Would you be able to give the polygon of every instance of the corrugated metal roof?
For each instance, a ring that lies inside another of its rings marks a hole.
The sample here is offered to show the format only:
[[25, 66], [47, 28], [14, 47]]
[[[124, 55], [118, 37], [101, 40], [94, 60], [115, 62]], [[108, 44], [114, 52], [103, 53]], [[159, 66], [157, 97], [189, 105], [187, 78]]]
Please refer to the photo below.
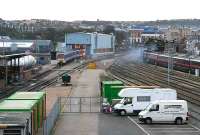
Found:
[[0, 47], [12, 48], [10, 47], [14, 46], [18, 48], [29, 48], [35, 43], [31, 42], [0, 42]]
[[38, 45], [49, 45], [51, 44], [51, 40], [7, 40], [3, 42], [4, 41], [0, 40], [0, 47], [11, 47], [13, 45], [14, 47], [14, 45], [18, 48], [29, 48], [33, 45], [37, 44]]

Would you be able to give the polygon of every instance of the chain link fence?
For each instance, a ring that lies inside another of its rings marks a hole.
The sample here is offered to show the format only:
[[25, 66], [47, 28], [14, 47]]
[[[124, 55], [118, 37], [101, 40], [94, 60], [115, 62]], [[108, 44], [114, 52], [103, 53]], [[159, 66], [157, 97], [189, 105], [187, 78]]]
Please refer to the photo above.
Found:
[[98, 113], [102, 110], [101, 109], [102, 98], [98, 97], [59, 97], [54, 104], [50, 112], [47, 116], [45, 121], [44, 122], [42, 132], [43, 135], [51, 135], [56, 123], [57, 119], [58, 119], [60, 114], [63, 113]]
[[102, 98], [100, 97], [60, 97], [61, 111], [61, 113], [97, 113], [101, 112], [101, 108]]

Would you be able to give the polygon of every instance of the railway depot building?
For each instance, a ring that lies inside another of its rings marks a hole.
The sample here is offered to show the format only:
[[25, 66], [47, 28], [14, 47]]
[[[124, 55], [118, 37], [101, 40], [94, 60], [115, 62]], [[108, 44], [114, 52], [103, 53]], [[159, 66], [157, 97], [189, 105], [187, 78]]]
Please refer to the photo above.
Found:
[[2, 39], [4, 40], [0, 40], [0, 89], [4, 89], [5, 88], [9, 85], [14, 85], [24, 80], [28, 80], [32, 79], [33, 76], [37, 74], [41, 67], [41, 65], [50, 63], [51, 57], [51, 53], [50, 55], [52, 43], [50, 40], [18, 40]]
[[79, 32], [75, 33], [69, 33], [65, 34], [65, 41], [67, 48], [69, 48], [75, 50], [80, 50], [80, 55], [83, 57], [91, 57], [89, 56], [95, 57], [95, 56], [111, 54], [115, 51], [115, 36], [106, 34], [94, 33], [86, 33]]
[[0, 55], [8, 55], [24, 53], [29, 53], [36, 58], [38, 64], [43, 64], [41, 65], [48, 64], [49, 64], [51, 60], [51, 51], [53, 44], [51, 40], [0, 40]]

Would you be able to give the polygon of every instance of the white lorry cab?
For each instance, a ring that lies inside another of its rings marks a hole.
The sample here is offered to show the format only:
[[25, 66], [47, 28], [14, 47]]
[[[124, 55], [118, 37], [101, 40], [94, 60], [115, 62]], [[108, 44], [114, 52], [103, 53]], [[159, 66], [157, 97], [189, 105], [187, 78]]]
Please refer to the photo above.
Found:
[[121, 97], [123, 97], [123, 99], [112, 108], [113, 112], [120, 114], [118, 115], [133, 114], [137, 114], [141, 111], [145, 109], [150, 103], [150, 102], [158, 100], [175, 100], [177, 99], [177, 95], [176, 90], [171, 89], [167, 88], [153, 88], [149, 89], [139, 88], [125, 88], [120, 91], [118, 95]]
[[139, 113], [139, 120], [145, 123], [150, 124], [153, 122], [173, 122], [180, 125], [181, 124], [186, 123], [188, 120], [188, 111], [187, 102], [184, 100], [158, 100], [153, 102], [144, 110]]

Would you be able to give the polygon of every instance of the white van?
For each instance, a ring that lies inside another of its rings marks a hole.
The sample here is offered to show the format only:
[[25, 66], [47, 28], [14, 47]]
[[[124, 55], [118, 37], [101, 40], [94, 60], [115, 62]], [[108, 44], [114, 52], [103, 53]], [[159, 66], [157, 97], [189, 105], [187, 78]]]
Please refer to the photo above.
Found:
[[175, 100], [177, 99], [177, 95], [176, 90], [167, 88], [153, 88], [149, 89], [139, 88], [125, 88], [120, 91], [118, 95], [121, 97], [124, 97], [120, 102], [113, 107], [113, 112], [120, 114], [118, 115], [123, 115], [132, 113], [133, 114], [137, 114], [141, 111], [145, 109], [150, 103], [150, 102], [158, 100]]
[[159, 101], [155, 101], [150, 104], [147, 108], [139, 113], [139, 120], [145, 123], [150, 124], [153, 122], [174, 122], [179, 125], [187, 122], [188, 120], [188, 111], [187, 102], [184, 100], [161, 100]]

